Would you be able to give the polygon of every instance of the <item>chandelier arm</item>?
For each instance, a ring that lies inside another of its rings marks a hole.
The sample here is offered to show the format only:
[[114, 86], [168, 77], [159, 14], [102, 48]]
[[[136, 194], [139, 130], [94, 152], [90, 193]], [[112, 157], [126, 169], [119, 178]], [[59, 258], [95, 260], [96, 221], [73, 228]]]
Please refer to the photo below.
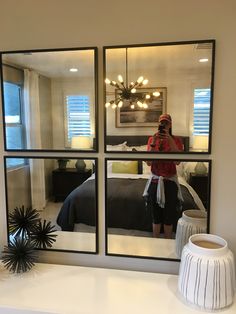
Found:
[[125, 89], [128, 88], [128, 49], [126, 46], [126, 74], [125, 72], [126, 80], [126, 88], [124, 84], [124, 87]]

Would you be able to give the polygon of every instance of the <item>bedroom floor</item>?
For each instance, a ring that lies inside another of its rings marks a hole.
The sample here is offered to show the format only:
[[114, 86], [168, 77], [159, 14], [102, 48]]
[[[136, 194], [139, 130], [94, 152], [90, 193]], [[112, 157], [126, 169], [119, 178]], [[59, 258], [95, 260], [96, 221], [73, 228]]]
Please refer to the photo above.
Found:
[[51, 202], [48, 202], [44, 210], [40, 212], [40, 214], [41, 218], [47, 220], [47, 221], [51, 221], [52, 225], [55, 225], [56, 230], [61, 230], [61, 228], [57, 225], [56, 220], [58, 214], [63, 203], [59, 202], [55, 202], [49, 201]]
[[[49, 201], [46, 206], [44, 210], [40, 212], [40, 214], [41, 218], [47, 220], [47, 221], [51, 221], [52, 225], [55, 225], [56, 230], [60, 231], [61, 229], [59, 225], [57, 225], [56, 220], [61, 207], [63, 203], [61, 202], [57, 202]], [[74, 231], [81, 232], [95, 233], [95, 227], [86, 225], [81, 223], [79, 224], [75, 224], [75, 225]]]

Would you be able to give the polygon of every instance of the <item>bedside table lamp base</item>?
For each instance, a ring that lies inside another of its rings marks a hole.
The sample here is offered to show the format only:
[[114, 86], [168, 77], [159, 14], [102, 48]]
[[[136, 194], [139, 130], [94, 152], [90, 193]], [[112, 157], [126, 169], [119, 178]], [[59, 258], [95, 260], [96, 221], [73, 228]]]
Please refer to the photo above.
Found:
[[75, 164], [75, 166], [78, 172], [84, 172], [86, 168], [86, 162], [85, 164], [84, 160], [80, 159], [78, 159]]

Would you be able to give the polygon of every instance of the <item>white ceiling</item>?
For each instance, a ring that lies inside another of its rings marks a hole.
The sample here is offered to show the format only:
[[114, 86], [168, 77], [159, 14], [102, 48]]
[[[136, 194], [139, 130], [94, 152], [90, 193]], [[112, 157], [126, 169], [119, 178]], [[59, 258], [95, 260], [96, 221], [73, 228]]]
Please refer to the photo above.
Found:
[[[94, 76], [94, 50], [73, 50], [69, 51], [57, 51], [43, 52], [21, 53], [3, 54], [3, 63], [9, 63], [17, 66], [23, 68], [33, 69], [43, 75], [51, 78], [72, 77], [70, 78], [79, 77], [89, 77]], [[73, 72], [73, 73], [68, 70], [71, 68], [77, 68], [79, 72]]]
[[[129, 71], [143, 69], [148, 69], [157, 70], [161, 68], [170, 69], [173, 71], [182, 71], [186, 70], [190, 71], [199, 70], [210, 69], [211, 65], [211, 57], [212, 51], [211, 46], [207, 45], [186, 44], [184, 45], [171, 45], [159, 46], [139, 47], [124, 49], [126, 48], [106, 49], [106, 66], [107, 72], [120, 72], [121, 68], [125, 68], [126, 52], [127, 52]], [[37, 71], [41, 74], [53, 78], [66, 78], [89, 77], [94, 76], [94, 50], [73, 50], [69, 51], [34, 52], [30, 53], [21, 53], [3, 54], [3, 63], [10, 63], [19, 67], [33, 69]], [[207, 58], [210, 60], [206, 63], [199, 63], [199, 58]], [[77, 68], [78, 72], [72, 73], [68, 70], [71, 68]]]

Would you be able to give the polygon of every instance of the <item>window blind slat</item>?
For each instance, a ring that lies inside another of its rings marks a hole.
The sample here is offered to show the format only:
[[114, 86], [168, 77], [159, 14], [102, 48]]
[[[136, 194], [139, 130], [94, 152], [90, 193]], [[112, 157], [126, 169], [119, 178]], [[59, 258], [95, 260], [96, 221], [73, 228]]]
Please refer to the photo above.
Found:
[[210, 89], [195, 89], [194, 92], [194, 100], [193, 121], [193, 134], [196, 135], [208, 135], [209, 133], [210, 110], [210, 96], [211, 92]]
[[74, 136], [81, 136], [79, 135], [90, 136], [91, 134], [90, 109], [89, 98], [89, 97], [85, 95], [67, 95], [66, 97], [67, 119], [67, 139], [69, 143], [71, 142], [71, 138]]

